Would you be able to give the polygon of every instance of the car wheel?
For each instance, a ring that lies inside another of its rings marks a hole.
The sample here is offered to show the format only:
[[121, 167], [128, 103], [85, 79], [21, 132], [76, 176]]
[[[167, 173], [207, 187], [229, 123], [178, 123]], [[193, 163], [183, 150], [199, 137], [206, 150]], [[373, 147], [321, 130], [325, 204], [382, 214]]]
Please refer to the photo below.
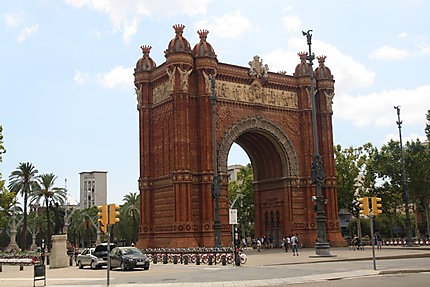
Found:
[[149, 270], [149, 266], [145, 267], [142, 269], [146, 270]]
[[91, 261], [90, 267], [92, 268], [90, 269], [96, 269], [97, 267], [96, 263], [94, 262], [96, 261]]
[[78, 261], [78, 265], [79, 269], [83, 269], [83, 266], [81, 261]]
[[127, 268], [124, 262], [121, 262], [121, 269], [122, 271], [126, 271], [127, 269]]

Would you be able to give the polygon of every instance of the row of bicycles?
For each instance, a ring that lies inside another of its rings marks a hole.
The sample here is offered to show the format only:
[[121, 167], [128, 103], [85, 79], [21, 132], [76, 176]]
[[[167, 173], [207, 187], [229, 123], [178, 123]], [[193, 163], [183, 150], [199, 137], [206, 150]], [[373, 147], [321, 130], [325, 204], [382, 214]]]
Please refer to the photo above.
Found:
[[[169, 263], [178, 264], [185, 264], [192, 263], [197, 265], [204, 264], [212, 265], [213, 264], [234, 264], [235, 262], [234, 253], [232, 247], [210, 248], [205, 248], [202, 247], [198, 248], [155, 248], [151, 249], [149, 248], [145, 250], [146, 253], [152, 262], [156, 264], [158, 262], [165, 264]], [[239, 250], [240, 264], [245, 264], [247, 261], [247, 257], [243, 250]]]
[[[388, 246], [405, 245], [407, 244], [406, 239], [396, 239], [392, 240], [386, 240], [384, 241], [384, 245]], [[421, 239], [416, 239], [413, 241], [414, 245], [425, 246], [426, 244], [426, 246], [430, 245], [430, 241], [429, 239], [425, 240]]]

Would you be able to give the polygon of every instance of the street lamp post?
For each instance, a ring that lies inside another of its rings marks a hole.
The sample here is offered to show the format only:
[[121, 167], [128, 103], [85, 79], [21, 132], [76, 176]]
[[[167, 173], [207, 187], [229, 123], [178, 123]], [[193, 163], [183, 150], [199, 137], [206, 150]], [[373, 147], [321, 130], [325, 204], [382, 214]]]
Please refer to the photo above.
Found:
[[413, 245], [411, 232], [411, 223], [409, 211], [409, 193], [406, 184], [405, 168], [404, 163], [404, 155], [402, 141], [402, 137], [401, 128], [402, 122], [400, 119], [400, 106], [393, 106], [395, 107], [393, 108], [397, 110], [398, 119], [396, 122], [398, 126], [399, 132], [400, 143], [401, 155], [402, 179], [402, 197], [404, 201], [405, 205], [405, 213], [406, 217], [405, 221], [406, 231], [406, 240], [407, 246], [411, 246]]
[[330, 253], [330, 247], [326, 239], [326, 227], [325, 200], [322, 194], [322, 189], [325, 179], [325, 174], [322, 159], [319, 153], [318, 142], [318, 137], [316, 113], [316, 105], [314, 87], [313, 63], [311, 62], [315, 59], [315, 55], [311, 51], [312, 30], [308, 30], [307, 32], [302, 31], [304, 37], [306, 35], [309, 51], [306, 58], [308, 61], [310, 77], [310, 90], [312, 109], [312, 118], [313, 140], [314, 153], [311, 168], [311, 175], [312, 181], [316, 186], [316, 212], [317, 234], [317, 241], [315, 245], [316, 256], [332, 256]]
[[215, 89], [215, 74], [210, 76], [211, 86], [211, 90], [212, 92], [210, 98], [212, 106], [212, 111], [213, 121], [212, 125], [213, 129], [213, 153], [214, 171], [213, 182], [211, 185], [211, 189], [212, 195], [214, 202], [214, 222], [213, 226], [214, 234], [214, 247], [221, 247], [221, 226], [219, 216], [219, 200], [221, 193], [221, 189], [219, 179], [218, 171], [217, 154], [216, 131], [216, 103], [217, 99]]

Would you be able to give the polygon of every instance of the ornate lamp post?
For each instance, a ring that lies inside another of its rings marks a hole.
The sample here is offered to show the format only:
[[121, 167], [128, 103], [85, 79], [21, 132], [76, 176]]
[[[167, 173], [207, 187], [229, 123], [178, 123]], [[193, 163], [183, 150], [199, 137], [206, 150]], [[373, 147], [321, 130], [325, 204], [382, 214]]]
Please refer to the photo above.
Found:
[[316, 186], [316, 205], [317, 241], [315, 245], [316, 256], [332, 256], [330, 253], [330, 247], [326, 239], [326, 225], [325, 202], [326, 202], [322, 194], [322, 189], [325, 179], [325, 174], [322, 159], [319, 153], [318, 142], [318, 137], [316, 113], [316, 105], [314, 87], [313, 63], [311, 62], [315, 59], [315, 55], [311, 51], [312, 30], [308, 30], [307, 32], [302, 31], [304, 37], [306, 35], [309, 51], [306, 58], [308, 61], [310, 77], [310, 90], [312, 109], [312, 117], [313, 139], [314, 152], [312, 165], [311, 166], [311, 173], [312, 181]]
[[214, 160], [213, 158], [214, 164], [214, 171], [213, 182], [211, 185], [211, 189], [212, 195], [214, 202], [214, 210], [215, 214], [213, 227], [214, 233], [214, 247], [221, 247], [221, 226], [219, 216], [219, 200], [221, 193], [221, 189], [219, 180], [218, 169], [217, 157], [216, 128], [216, 103], [217, 99], [215, 91], [215, 75], [211, 75], [209, 78], [211, 82], [211, 89], [212, 93], [210, 97], [211, 102], [212, 106], [213, 125], [213, 146], [214, 150], [213, 152]]
[[400, 119], [400, 106], [393, 106], [395, 107], [393, 108], [397, 110], [398, 119], [396, 122], [398, 126], [399, 131], [400, 145], [401, 153], [402, 175], [402, 195], [405, 205], [405, 213], [406, 217], [405, 221], [406, 231], [406, 240], [407, 246], [412, 246], [413, 244], [411, 232], [411, 223], [409, 211], [409, 193], [406, 184], [405, 168], [404, 163], [404, 155], [402, 141], [402, 137], [401, 128], [402, 122]]

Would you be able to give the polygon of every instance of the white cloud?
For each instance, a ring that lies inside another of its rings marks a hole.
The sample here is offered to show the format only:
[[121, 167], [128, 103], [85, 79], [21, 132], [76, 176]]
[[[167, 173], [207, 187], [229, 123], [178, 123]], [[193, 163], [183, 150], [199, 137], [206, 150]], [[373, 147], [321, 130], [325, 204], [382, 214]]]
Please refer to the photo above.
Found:
[[174, 1], [160, 0], [156, 1], [148, 0], [123, 0], [119, 1], [115, 0], [106, 0], [102, 1], [98, 0], [63, 0], [68, 4], [76, 8], [80, 8], [87, 7], [107, 14], [112, 24], [114, 32], [122, 31], [124, 40], [127, 43], [133, 35], [137, 33], [138, 24], [140, 21], [141, 17], [156, 14], [158, 14], [164, 17], [168, 17], [179, 14], [184, 14], [190, 16], [206, 13], [206, 8], [210, 1], [211, 0], [180, 0]]
[[[313, 41], [312, 51], [318, 51], [318, 55], [323, 55], [327, 56], [325, 64], [331, 71], [335, 78], [336, 82], [336, 94], [346, 94], [350, 91], [359, 88], [367, 87], [371, 86], [374, 82], [375, 73], [366, 69], [364, 65], [358, 62], [351, 57], [342, 53], [334, 46], [318, 40]], [[279, 49], [261, 56], [269, 66], [270, 71], [277, 72], [281, 70], [287, 70], [287, 74], [292, 75], [296, 66], [300, 63], [299, 56], [297, 55], [298, 51], [303, 51], [305, 38], [291, 37], [288, 42], [287, 50], [281, 50]], [[313, 62], [314, 69], [318, 66], [318, 62], [316, 58]]]
[[289, 32], [295, 32], [300, 30], [301, 22], [301, 20], [296, 16], [287, 16], [283, 18], [283, 20], [285, 29]]
[[252, 25], [250, 20], [242, 15], [240, 11], [236, 11], [224, 15], [220, 17], [210, 17], [196, 23], [195, 27], [207, 29], [212, 33], [220, 38], [228, 38], [233, 39], [242, 35], [246, 32], [251, 29]]
[[110, 89], [120, 85], [123, 85], [132, 86], [134, 82], [134, 78], [133, 74], [134, 70], [133, 68], [124, 68], [123, 66], [119, 66], [112, 69], [112, 70], [108, 72], [103, 74], [101, 73], [97, 75], [98, 82], [104, 87]]
[[[402, 142], [404, 146], [406, 143], [407, 142], [415, 141], [418, 139], [422, 142], [428, 141], [427, 140], [425, 135], [419, 135], [415, 133], [411, 133], [406, 135], [403, 134], [403, 130], [402, 133]], [[400, 138], [398, 133], [396, 134], [391, 133], [386, 135], [382, 142], [384, 143], [384, 144], [389, 142], [391, 140], [395, 141], [399, 141]]]
[[401, 106], [401, 117], [403, 122], [411, 125], [418, 124], [424, 121], [429, 106], [423, 103], [428, 103], [428, 96], [430, 93], [430, 85], [417, 87], [415, 90], [396, 89], [354, 97], [346, 94], [335, 96], [333, 108], [335, 117], [345, 120], [352, 121], [355, 126], [361, 127], [373, 125], [382, 127], [392, 125], [393, 121], [396, 117], [394, 106]]
[[18, 41], [21, 42], [25, 41], [29, 36], [38, 32], [38, 26], [37, 24], [30, 27], [27, 27], [22, 30], [18, 36]]
[[13, 27], [18, 25], [22, 21], [18, 15], [16, 14], [5, 14], [6, 24], [7, 27]]
[[412, 54], [406, 50], [403, 50], [392, 47], [387, 46], [383, 46], [383, 47], [378, 48], [373, 51], [369, 54], [369, 58], [389, 61], [390, 60], [398, 60], [407, 58], [411, 56], [412, 56]]
[[418, 53], [419, 55], [423, 55], [430, 54], [430, 47], [427, 43], [423, 42], [421, 43], [419, 43], [418, 46], [419, 51]]
[[409, 35], [405, 32], [401, 32], [400, 34], [399, 32], [398, 38], [405, 38]]
[[89, 81], [90, 80], [90, 76], [88, 72], [84, 73], [78, 70], [76, 70], [74, 75], [73, 80], [80, 85], [82, 85]]

